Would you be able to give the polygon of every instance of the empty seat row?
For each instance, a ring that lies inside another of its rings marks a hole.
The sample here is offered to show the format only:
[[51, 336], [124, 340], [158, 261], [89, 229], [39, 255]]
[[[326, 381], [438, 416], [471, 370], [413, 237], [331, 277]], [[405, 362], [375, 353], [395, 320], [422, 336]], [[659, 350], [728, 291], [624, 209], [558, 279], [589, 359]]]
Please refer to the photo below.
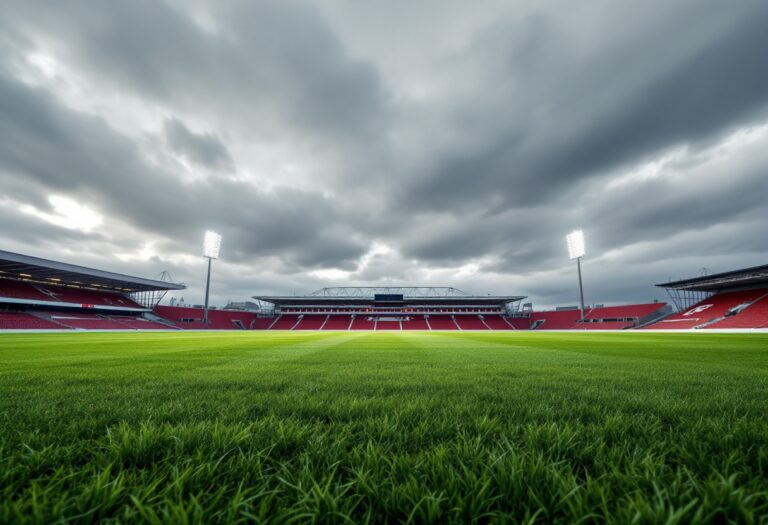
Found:
[[59, 329], [66, 328], [49, 320], [43, 319], [27, 313], [13, 312], [0, 312], [0, 329], [7, 330], [30, 330], [53, 329]]
[[409, 314], [398, 315], [334, 314], [282, 314], [276, 318], [266, 328], [272, 330], [391, 330], [503, 330], [528, 329], [530, 322], [526, 317], [523, 321], [519, 319], [512, 320], [499, 315], [462, 315], [434, 314], [429, 315]]
[[202, 308], [172, 306], [159, 305], [153, 310], [156, 315], [167, 320], [179, 328], [186, 329], [240, 330], [259, 329], [267, 329], [274, 319], [259, 317], [255, 312], [234, 310], [218, 310], [210, 309], [208, 313], [208, 323], [203, 323], [204, 312]]
[[81, 312], [56, 312], [36, 310], [35, 313], [25, 312], [0, 312], [0, 329], [74, 329], [97, 330], [153, 330], [168, 329], [168, 326], [135, 316], [111, 316]]
[[6, 279], [0, 279], [0, 298], [4, 297], [18, 299], [27, 299], [33, 301], [58, 302], [132, 308], [143, 308], [126, 295], [109, 291], [101, 291], [70, 287], [52, 284], [41, 284], [24, 281], [17, 281]]
[[577, 309], [533, 312], [530, 317], [531, 327], [538, 330], [621, 330], [630, 328], [637, 325], [640, 320], [666, 307], [666, 303], [655, 302], [649, 303], [591, 308], [585, 311], [584, 321], [581, 320], [581, 311]]

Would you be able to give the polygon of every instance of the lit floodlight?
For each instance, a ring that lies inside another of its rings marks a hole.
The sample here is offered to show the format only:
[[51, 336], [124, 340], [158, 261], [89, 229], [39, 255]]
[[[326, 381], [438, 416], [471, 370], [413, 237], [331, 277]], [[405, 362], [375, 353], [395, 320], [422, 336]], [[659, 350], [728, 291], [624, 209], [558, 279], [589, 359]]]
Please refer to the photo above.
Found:
[[222, 238], [221, 234], [211, 231], [206, 231], [205, 234], [203, 246], [203, 256], [213, 259], [217, 259], [219, 256]]
[[569, 254], [570, 259], [577, 259], [585, 255], [585, 244], [583, 230], [576, 230], [567, 235], [566, 237]]

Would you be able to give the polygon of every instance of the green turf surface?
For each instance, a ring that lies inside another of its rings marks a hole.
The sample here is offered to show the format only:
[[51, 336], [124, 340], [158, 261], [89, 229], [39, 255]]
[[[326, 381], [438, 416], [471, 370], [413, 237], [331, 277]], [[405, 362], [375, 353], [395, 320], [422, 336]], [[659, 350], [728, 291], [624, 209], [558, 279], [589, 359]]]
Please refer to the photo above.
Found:
[[569, 522], [662, 523], [717, 522], [768, 523], [768, 336], [707, 334], [345, 333], [249, 333], [229, 333], [0, 335], [0, 522], [50, 523], [59, 520], [177, 523], [258, 522]]

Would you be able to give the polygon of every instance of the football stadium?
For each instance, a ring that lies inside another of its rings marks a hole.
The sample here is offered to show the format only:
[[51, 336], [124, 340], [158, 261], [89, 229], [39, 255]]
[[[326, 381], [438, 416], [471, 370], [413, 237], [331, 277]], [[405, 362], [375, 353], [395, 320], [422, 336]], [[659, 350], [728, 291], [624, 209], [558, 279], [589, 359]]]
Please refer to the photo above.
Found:
[[768, 265], [658, 284], [669, 292], [670, 303], [599, 305], [536, 311], [523, 294], [476, 296], [451, 287], [328, 287], [302, 296], [255, 295], [224, 308], [163, 305], [166, 293], [184, 289], [184, 284], [141, 278], [8, 252], [0, 252], [0, 411], [4, 420], [0, 443], [0, 522], [317, 522], [330, 523], [403, 521], [416, 523], [517, 522], [762, 523], [768, 515], [768, 419]]
[[768, 525], [768, 0], [664, 0], [514, 0], [386, 0], [110, 0], [106, 2], [5, 0], [0, 2], [0, 525], [263, 525], [442, 524]]

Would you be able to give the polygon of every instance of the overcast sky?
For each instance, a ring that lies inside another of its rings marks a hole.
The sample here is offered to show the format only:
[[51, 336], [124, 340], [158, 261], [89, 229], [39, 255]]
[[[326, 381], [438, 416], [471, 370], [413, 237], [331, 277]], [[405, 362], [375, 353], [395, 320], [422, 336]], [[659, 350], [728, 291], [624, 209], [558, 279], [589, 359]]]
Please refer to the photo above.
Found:
[[616, 303], [666, 298], [653, 283], [768, 262], [768, 4], [763, 0], [530, 2], [441, 0], [368, 2], [358, 0], [213, 2], [132, 0], [49, 2], [4, 0], [0, 12], [0, 249], [150, 277], [164, 270], [190, 287], [182, 294], [187, 302], [202, 303], [205, 262], [200, 255], [203, 232], [211, 228], [225, 236], [212, 281], [213, 305], [259, 293], [304, 293], [328, 285], [444, 285], [480, 294], [527, 294], [537, 307], [577, 304], [576, 266], [568, 259], [564, 236], [577, 226], [585, 230], [588, 253], [583, 262], [587, 303]]

